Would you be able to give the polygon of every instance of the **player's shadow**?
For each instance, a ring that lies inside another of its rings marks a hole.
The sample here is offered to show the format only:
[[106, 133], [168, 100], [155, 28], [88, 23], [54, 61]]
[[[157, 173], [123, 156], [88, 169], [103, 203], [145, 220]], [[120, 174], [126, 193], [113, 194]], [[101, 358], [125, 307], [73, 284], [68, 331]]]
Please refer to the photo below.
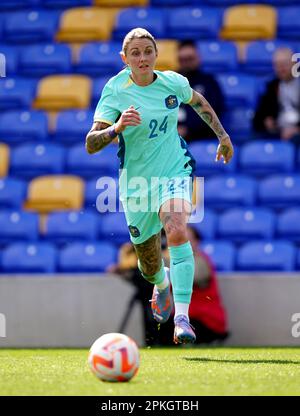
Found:
[[204, 357], [196, 357], [198, 358], [190, 357], [184, 357], [185, 360], [188, 361], [203, 363], [209, 362], [222, 363], [227, 363], [248, 364], [300, 364], [300, 361], [286, 360], [268, 360], [264, 359], [260, 360], [258, 359], [254, 360], [244, 359], [246, 360], [240, 359], [216, 359]]

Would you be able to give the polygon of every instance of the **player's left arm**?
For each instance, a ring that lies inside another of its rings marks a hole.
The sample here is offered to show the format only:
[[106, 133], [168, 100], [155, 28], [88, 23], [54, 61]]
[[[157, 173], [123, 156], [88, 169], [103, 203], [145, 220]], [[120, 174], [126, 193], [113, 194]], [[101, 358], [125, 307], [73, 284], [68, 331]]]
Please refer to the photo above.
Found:
[[222, 125], [218, 117], [213, 109], [206, 99], [199, 93], [194, 90], [193, 91], [192, 99], [188, 103], [196, 112], [207, 124], [215, 133], [219, 140], [219, 145], [217, 149], [216, 161], [219, 161], [223, 156], [224, 163], [228, 163], [231, 159], [234, 152], [232, 143], [229, 136]]

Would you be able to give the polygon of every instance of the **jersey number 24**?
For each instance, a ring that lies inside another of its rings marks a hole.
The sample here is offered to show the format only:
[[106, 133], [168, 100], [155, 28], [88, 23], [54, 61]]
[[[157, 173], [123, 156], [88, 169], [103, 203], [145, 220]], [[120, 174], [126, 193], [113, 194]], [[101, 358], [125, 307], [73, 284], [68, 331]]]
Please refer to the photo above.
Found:
[[[165, 116], [160, 126], [158, 120], [154, 119], [151, 120], [149, 124], [149, 127], [151, 130], [149, 137], [151, 139], [157, 137], [158, 135], [157, 131], [163, 132], [165, 134], [167, 130], [167, 128], [168, 116]], [[159, 124], [159, 128], [158, 126]]]

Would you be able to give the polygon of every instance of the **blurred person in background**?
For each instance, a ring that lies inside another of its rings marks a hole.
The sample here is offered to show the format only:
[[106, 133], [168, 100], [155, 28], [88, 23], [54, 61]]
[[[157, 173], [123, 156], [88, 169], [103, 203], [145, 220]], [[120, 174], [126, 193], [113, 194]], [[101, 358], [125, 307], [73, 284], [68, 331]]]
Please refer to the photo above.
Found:
[[[214, 76], [201, 70], [201, 59], [194, 42], [192, 41], [182, 41], [178, 47], [178, 57], [179, 67], [178, 72], [187, 78], [192, 88], [196, 91], [204, 95], [211, 104], [218, 116], [222, 118], [222, 113], [224, 109], [224, 98], [220, 87]], [[187, 141], [192, 141], [197, 139], [214, 138], [213, 133], [206, 123], [201, 120], [195, 111], [189, 106], [183, 106], [181, 105], [179, 113], [178, 132]]]
[[285, 141], [291, 141], [300, 144], [300, 78], [295, 78], [292, 72], [292, 68], [295, 63], [292, 60], [293, 51], [288, 48], [278, 48], [273, 55], [273, 63], [274, 71], [276, 76], [267, 84], [266, 89], [259, 101], [254, 118], [254, 128], [257, 132], [279, 138]]

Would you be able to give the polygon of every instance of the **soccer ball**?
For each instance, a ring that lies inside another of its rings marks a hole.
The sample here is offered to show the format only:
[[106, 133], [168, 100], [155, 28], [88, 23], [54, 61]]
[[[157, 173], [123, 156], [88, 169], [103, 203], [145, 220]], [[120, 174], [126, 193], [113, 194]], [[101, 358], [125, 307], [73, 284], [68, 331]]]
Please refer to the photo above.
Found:
[[96, 377], [104, 381], [119, 382], [129, 381], [137, 372], [139, 367], [139, 352], [136, 343], [129, 337], [123, 334], [117, 333], [109, 333], [103, 335], [94, 342], [89, 351], [88, 362], [91, 370]]

